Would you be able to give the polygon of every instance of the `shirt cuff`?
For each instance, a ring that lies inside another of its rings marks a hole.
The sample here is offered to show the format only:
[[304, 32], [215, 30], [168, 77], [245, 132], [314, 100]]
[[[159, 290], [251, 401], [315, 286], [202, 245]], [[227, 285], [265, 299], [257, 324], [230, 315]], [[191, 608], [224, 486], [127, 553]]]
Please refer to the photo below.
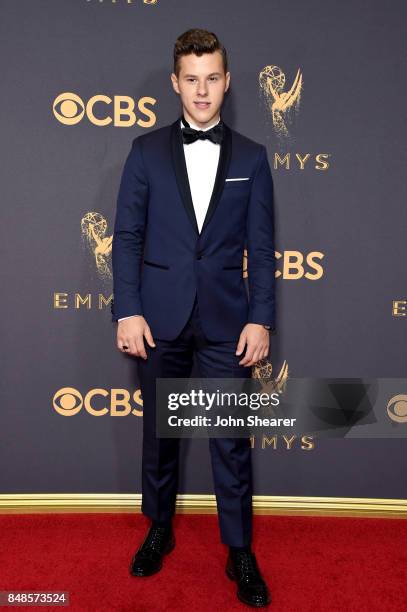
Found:
[[124, 317], [118, 319], [118, 322], [123, 320], [126, 319], [131, 318], [133, 316], [143, 316], [139, 314], [135, 314], [137, 315], [131, 315]]

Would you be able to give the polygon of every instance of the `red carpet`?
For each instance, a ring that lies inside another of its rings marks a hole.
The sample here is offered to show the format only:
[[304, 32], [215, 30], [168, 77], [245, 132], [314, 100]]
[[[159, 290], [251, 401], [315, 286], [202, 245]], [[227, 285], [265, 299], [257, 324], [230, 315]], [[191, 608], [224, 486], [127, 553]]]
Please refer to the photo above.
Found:
[[[235, 594], [235, 584], [226, 577], [224, 570], [227, 548], [220, 543], [216, 515], [178, 515], [175, 520], [177, 544], [175, 550], [168, 556], [161, 572], [149, 578], [136, 578], [129, 575], [127, 566], [149, 523], [143, 515], [117, 514], [45, 514], [19, 515], [0, 515], [0, 590], [69, 590], [71, 604], [69, 608], [53, 607], [41, 608], [47, 610], [146, 612], [197, 610], [226, 611], [251, 609], [237, 601]], [[254, 538], [253, 547], [274, 602], [266, 609], [285, 612], [348, 611], [391, 612], [407, 610], [407, 521], [397, 519], [296, 517], [254, 516]]]

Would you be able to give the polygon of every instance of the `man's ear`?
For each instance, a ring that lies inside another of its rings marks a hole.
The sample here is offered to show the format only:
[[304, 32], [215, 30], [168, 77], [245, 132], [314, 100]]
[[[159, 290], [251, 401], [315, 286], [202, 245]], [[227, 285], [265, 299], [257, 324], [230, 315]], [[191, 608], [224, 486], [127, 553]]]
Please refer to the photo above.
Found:
[[173, 87], [176, 93], [180, 93], [178, 85], [178, 80], [175, 74], [176, 73], [171, 73], [170, 77], [172, 82]]
[[229, 88], [230, 84], [230, 72], [228, 71], [225, 76], [226, 78], [226, 83], [225, 94], [226, 92]]

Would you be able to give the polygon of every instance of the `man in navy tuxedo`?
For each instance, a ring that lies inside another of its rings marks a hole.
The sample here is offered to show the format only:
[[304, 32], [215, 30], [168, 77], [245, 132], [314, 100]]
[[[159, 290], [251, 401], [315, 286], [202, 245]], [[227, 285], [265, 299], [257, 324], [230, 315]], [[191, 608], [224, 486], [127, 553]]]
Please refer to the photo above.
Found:
[[[161, 570], [163, 556], [175, 547], [175, 540], [172, 525], [177, 489], [179, 439], [156, 438], [155, 383], [157, 377], [186, 378], [191, 375], [194, 354], [202, 377], [243, 378], [251, 376], [251, 366], [269, 354], [269, 338], [275, 327], [275, 270], [272, 178], [265, 147], [229, 127], [220, 116], [221, 105], [230, 82], [226, 52], [216, 35], [205, 30], [193, 29], [182, 34], [175, 43], [172, 84], [182, 103], [182, 112], [174, 123], [135, 137], [124, 166], [118, 196], [112, 249], [113, 279], [112, 321], [118, 321], [117, 349], [137, 358], [143, 402], [142, 511], [153, 521], [144, 541], [133, 557], [130, 568], [132, 575], [147, 576]], [[237, 595], [245, 603], [258, 607], [269, 604], [270, 596], [251, 547], [252, 527], [252, 494], [251, 451], [249, 438], [210, 438], [209, 443], [222, 542], [229, 547], [225, 573], [238, 584]], [[243, 276], [243, 254], [246, 247], [248, 256], [248, 296]]]

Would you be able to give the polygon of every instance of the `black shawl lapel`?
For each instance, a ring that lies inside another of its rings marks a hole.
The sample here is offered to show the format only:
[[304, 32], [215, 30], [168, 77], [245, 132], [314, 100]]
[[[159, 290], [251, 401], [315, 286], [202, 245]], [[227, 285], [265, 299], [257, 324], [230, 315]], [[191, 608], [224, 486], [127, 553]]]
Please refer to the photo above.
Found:
[[172, 158], [176, 180], [183, 204], [195, 231], [198, 235], [199, 232], [192, 200], [183, 146], [180, 117], [172, 124], [171, 133], [171, 148]]
[[[171, 133], [171, 152], [177, 184], [181, 195], [182, 201], [194, 229], [199, 236], [199, 233], [190, 188], [184, 152], [180, 122], [181, 116], [172, 124]], [[232, 149], [232, 137], [230, 128], [224, 123], [225, 129], [220, 151], [219, 159], [214, 186], [208, 208], [202, 228], [201, 233], [202, 234], [213, 215], [222, 193], [229, 167]]]
[[213, 190], [206, 215], [204, 221], [201, 231], [201, 235], [203, 233], [216, 209], [224, 187], [229, 167], [232, 149], [232, 137], [230, 128], [224, 123], [224, 136], [221, 145], [218, 166]]

